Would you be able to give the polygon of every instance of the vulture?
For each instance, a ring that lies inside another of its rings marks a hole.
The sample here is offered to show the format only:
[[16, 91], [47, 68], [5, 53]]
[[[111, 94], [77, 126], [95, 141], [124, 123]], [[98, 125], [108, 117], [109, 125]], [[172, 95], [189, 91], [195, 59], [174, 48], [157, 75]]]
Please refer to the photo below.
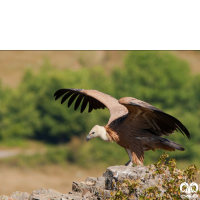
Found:
[[168, 136], [176, 131], [179, 131], [190, 140], [190, 134], [186, 127], [176, 118], [149, 104], [145, 102], [132, 97], [125, 97], [118, 100], [111, 96], [96, 90], [72, 89], [60, 89], [54, 93], [55, 100], [62, 96], [61, 104], [68, 99], [68, 108], [75, 100], [74, 109], [76, 111], [81, 103], [81, 114], [85, 109], [89, 102], [88, 113], [93, 110], [106, 108], [109, 109], [110, 117], [107, 124], [104, 126], [95, 125], [91, 130], [85, 139], [88, 141], [95, 137], [99, 137], [105, 141], [110, 142], [114, 141], [115, 142], [126, 150], [130, 160], [124, 165], [128, 166], [132, 166], [133, 163], [137, 165], [143, 165], [144, 157], [144, 151], [159, 149], [171, 151], [179, 150], [184, 151], [185, 149], [179, 144], [161, 136]]

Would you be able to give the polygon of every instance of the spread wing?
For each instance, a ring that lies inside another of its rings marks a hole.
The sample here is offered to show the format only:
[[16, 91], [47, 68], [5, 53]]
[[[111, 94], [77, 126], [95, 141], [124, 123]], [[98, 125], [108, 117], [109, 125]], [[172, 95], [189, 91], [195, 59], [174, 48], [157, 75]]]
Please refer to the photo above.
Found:
[[96, 90], [73, 89], [72, 89], [61, 89], [57, 91], [56, 91], [54, 95], [56, 101], [59, 97], [63, 96], [61, 101], [61, 105], [64, 102], [68, 99], [68, 106], [69, 108], [74, 101], [75, 101], [75, 105], [74, 110], [78, 110], [77, 109], [82, 102], [81, 109], [81, 114], [84, 110], [89, 102], [89, 107], [88, 112], [91, 112], [92, 110], [108, 108], [110, 112], [110, 117], [109, 122], [119, 117], [120, 117], [128, 112], [126, 108], [123, 105], [119, 104], [118, 100], [111, 96]]
[[126, 97], [119, 100], [119, 103], [123, 105], [127, 108], [129, 113], [128, 116], [135, 119], [137, 118], [142, 121], [148, 124], [150, 127], [149, 131], [154, 134], [159, 136], [172, 134], [175, 130], [177, 131], [179, 130], [184, 136], [186, 135], [190, 140], [190, 134], [186, 127], [177, 119], [174, 117], [151, 105], [147, 103], [137, 99], [130, 97]]

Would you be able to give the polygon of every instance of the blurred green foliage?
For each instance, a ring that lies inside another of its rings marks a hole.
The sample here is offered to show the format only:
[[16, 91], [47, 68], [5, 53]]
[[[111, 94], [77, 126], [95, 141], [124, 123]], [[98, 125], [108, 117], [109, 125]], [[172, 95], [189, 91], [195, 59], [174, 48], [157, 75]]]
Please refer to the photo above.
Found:
[[[181, 159], [188, 162], [198, 162], [200, 157], [199, 147], [200, 139], [198, 132], [200, 128], [200, 74], [194, 75], [190, 73], [190, 69], [187, 63], [173, 56], [169, 52], [155, 51], [132, 51], [127, 54], [123, 68], [117, 67], [109, 74], [101, 67], [88, 68], [84, 67], [78, 70], [59, 70], [50, 66], [49, 62], [46, 62], [40, 72], [35, 75], [31, 70], [27, 70], [20, 85], [17, 89], [12, 89], [0, 87], [0, 139], [1, 143], [8, 141], [32, 139], [46, 142], [52, 144], [58, 144], [67, 143], [67, 149], [55, 150], [57, 157], [54, 157], [54, 153], [49, 153], [49, 159], [57, 163], [56, 159], [63, 159], [72, 162], [76, 162], [83, 166], [87, 163], [95, 163], [99, 161], [111, 164], [123, 164], [128, 158], [124, 149], [115, 144], [109, 144], [99, 140], [95, 139], [86, 144], [85, 142], [81, 143], [75, 148], [71, 143], [72, 138], [77, 135], [83, 142], [87, 134], [95, 124], [105, 125], [109, 118], [109, 110], [97, 110], [90, 113], [86, 112], [88, 108], [80, 115], [80, 109], [74, 111], [73, 106], [67, 109], [67, 103], [60, 105], [60, 99], [55, 101], [53, 95], [58, 89], [65, 88], [95, 89], [113, 96], [118, 99], [127, 96], [131, 96], [147, 102], [161, 109], [179, 119], [188, 129], [191, 134], [191, 139], [190, 141], [179, 133], [170, 136], [170, 139], [185, 146], [186, 151], [183, 152], [177, 151], [171, 153], [177, 160]], [[157, 149], [155, 153], [151, 151], [145, 153], [145, 163], [155, 162], [161, 153], [164, 153]], [[66, 153], [61, 152], [66, 150]]]

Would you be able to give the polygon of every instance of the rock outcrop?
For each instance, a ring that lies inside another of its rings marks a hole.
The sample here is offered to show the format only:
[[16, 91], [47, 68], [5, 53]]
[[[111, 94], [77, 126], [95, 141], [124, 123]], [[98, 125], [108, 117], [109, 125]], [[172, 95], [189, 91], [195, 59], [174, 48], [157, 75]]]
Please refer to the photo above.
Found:
[[[74, 182], [72, 184], [72, 191], [67, 194], [62, 194], [52, 189], [46, 189], [42, 188], [34, 191], [30, 194], [21, 192], [14, 192], [11, 197], [3, 196], [0, 197], [0, 200], [65, 200], [70, 199], [79, 200], [86, 199], [90, 200], [107, 199], [113, 198], [114, 199], [122, 199], [125, 197], [128, 199], [138, 199], [146, 196], [159, 198], [165, 195], [167, 199], [173, 199], [172, 196], [168, 195], [166, 191], [169, 189], [168, 183], [171, 185], [173, 180], [172, 173], [169, 168], [161, 169], [163, 168], [158, 168], [154, 165], [144, 166], [138, 166], [140, 165], [134, 167], [130, 166], [114, 166], [108, 167], [105, 173], [100, 177], [87, 177], [85, 181], [80, 183]], [[186, 178], [183, 174], [180, 176], [178, 169], [174, 169], [173, 174], [176, 174], [177, 179], [185, 180]], [[180, 191], [177, 190], [177, 197], [180, 197]]]

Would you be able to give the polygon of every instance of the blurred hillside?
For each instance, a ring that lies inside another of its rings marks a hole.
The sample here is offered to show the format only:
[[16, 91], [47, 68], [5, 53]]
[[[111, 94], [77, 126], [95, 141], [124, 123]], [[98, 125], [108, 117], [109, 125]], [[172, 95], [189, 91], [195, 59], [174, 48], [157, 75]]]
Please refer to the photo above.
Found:
[[2, 84], [11, 87], [15, 87], [19, 84], [22, 79], [25, 69], [29, 68], [36, 72], [41, 68], [46, 60], [48, 60], [50, 64], [54, 67], [58, 69], [70, 69], [77, 70], [82, 67], [86, 67], [90, 68], [96, 66], [102, 66], [108, 70], [108, 72], [116, 66], [123, 66], [124, 57], [127, 51], [0, 51], [0, 77]]
[[[191, 139], [190, 141], [179, 132], [169, 137], [172, 140], [183, 145], [187, 151], [182, 152], [178, 151], [170, 152], [170, 157], [175, 157], [178, 161], [178, 166], [183, 167], [189, 164], [195, 164], [200, 167], [200, 154], [199, 150], [200, 136], [198, 133], [200, 128], [200, 73], [193, 73], [198, 71], [198, 60], [200, 56], [199, 52], [188, 52], [142, 51], [39, 51], [2, 51], [0, 54], [0, 72], [2, 83], [0, 86], [0, 149], [11, 149], [16, 148], [21, 154], [8, 158], [0, 159], [0, 167], [5, 167], [34, 168], [54, 165], [66, 167], [72, 165], [90, 169], [94, 166], [101, 169], [112, 165], [120, 165], [128, 162], [128, 157], [124, 149], [113, 143], [106, 143], [98, 138], [86, 143], [85, 138], [90, 129], [96, 124], [103, 125], [107, 123], [109, 116], [108, 110], [99, 110], [87, 113], [88, 108], [80, 115], [80, 108], [75, 112], [73, 109], [74, 105], [67, 109], [67, 103], [60, 105], [60, 99], [55, 101], [53, 95], [55, 91], [61, 88], [74, 88], [95, 89], [111, 95], [118, 99], [125, 96], [132, 96], [147, 102], [161, 109], [177, 118], [187, 127], [191, 134]], [[163, 152], [162, 150], [156, 150], [155, 152], [151, 151], [145, 152], [145, 165], [156, 161]]]
[[[47, 59], [52, 66], [58, 69], [72, 69], [77, 70], [84, 66], [89, 67], [97, 66], [101, 66], [105, 68], [108, 72], [112, 69], [117, 66], [124, 67], [124, 58], [127, 52], [128, 51], [0, 51], [0, 77], [2, 84], [11, 87], [15, 87], [19, 84], [22, 79], [23, 75], [25, 69], [30, 68], [34, 71], [38, 72], [41, 67]], [[191, 69], [192, 73], [200, 73], [200, 51], [169, 51], [174, 55], [183, 60], [187, 61]]]

